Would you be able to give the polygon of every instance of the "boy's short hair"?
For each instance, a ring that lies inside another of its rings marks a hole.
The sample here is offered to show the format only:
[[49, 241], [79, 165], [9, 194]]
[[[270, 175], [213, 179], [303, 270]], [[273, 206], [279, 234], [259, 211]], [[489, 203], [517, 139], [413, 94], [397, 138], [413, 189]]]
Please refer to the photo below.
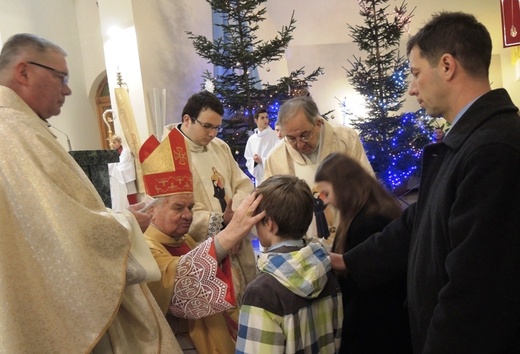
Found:
[[296, 177], [288, 175], [275, 175], [262, 182], [260, 186], [256, 188], [255, 193], [263, 197], [256, 210], [257, 213], [266, 210], [266, 218], [271, 218], [278, 226], [278, 231], [277, 236], [289, 239], [301, 239], [305, 235], [312, 220], [314, 203], [312, 193], [309, 187], [305, 181]]

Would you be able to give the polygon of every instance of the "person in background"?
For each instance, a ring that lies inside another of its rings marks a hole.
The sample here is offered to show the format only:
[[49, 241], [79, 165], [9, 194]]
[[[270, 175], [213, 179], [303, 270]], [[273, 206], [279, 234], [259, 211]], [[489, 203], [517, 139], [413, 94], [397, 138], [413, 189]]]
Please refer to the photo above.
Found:
[[275, 130], [274, 128], [277, 137], [279, 140], [279, 142], [283, 142], [283, 134], [281, 130], [280, 125], [277, 121], [275, 124]]
[[433, 143], [438, 143], [442, 142], [443, 139], [445, 134], [443, 129], [439, 127], [435, 127], [432, 135], [432, 139]]
[[[332, 252], [343, 254], [359, 245], [374, 233], [380, 231], [389, 223], [401, 215], [401, 207], [393, 195], [389, 192], [356, 161], [343, 153], [333, 153], [324, 159], [317, 170], [315, 180], [325, 203], [333, 206], [339, 211], [340, 221], [332, 249]], [[344, 320], [339, 353], [358, 354], [404, 354], [412, 352], [408, 315], [405, 304], [406, 296], [406, 274], [404, 270], [401, 275], [381, 285], [365, 291], [359, 288], [346, 272], [336, 272], [343, 296]]]
[[310, 189], [306, 182], [294, 176], [280, 175], [268, 178], [255, 190], [255, 194], [262, 198], [256, 209], [256, 213], [264, 212], [264, 216], [256, 225], [260, 244], [267, 249], [258, 260], [259, 275], [247, 287], [240, 310], [238, 335], [236, 353], [246, 354], [263, 353], [335, 353], [339, 348], [343, 315], [341, 292], [336, 278], [332, 273], [327, 251], [318, 243], [306, 244], [303, 238], [312, 219], [313, 211], [313, 197]]
[[[344, 126], [332, 126], [323, 118], [319, 114], [318, 107], [311, 97], [306, 95], [295, 97], [285, 102], [280, 108], [277, 121], [283, 131], [285, 143], [276, 145], [272, 150], [264, 164], [264, 178], [279, 174], [289, 174], [305, 180], [314, 192], [315, 189], [314, 176], [319, 163], [332, 152], [343, 152], [354, 158], [372, 175], [374, 174], [357, 133], [351, 128]], [[319, 225], [313, 220], [307, 234], [307, 238], [323, 238], [329, 235], [319, 235], [318, 230], [329, 229], [330, 237], [328, 242], [332, 242], [338, 222], [336, 212], [329, 207], [324, 210], [328, 225]]]
[[[193, 209], [193, 219], [189, 233], [198, 242], [215, 235], [229, 223], [233, 215], [233, 204], [238, 206], [244, 198], [252, 192], [253, 185], [250, 179], [240, 168], [234, 158], [228, 145], [216, 136], [221, 129], [224, 107], [215, 95], [207, 91], [202, 91], [192, 95], [188, 100], [181, 114], [182, 123], [166, 126], [166, 132], [176, 129], [180, 131], [185, 138], [189, 151], [190, 164], [193, 176], [195, 205]], [[247, 283], [256, 276], [255, 257], [250, 237], [243, 240], [233, 251], [231, 261], [237, 266], [233, 269], [241, 270], [233, 277], [239, 301]]]
[[248, 138], [245, 149], [244, 154], [246, 161], [246, 166], [250, 174], [254, 177], [256, 186], [260, 185], [263, 179], [264, 169], [264, 162], [267, 155], [276, 144], [278, 140], [276, 133], [269, 125], [269, 119], [267, 110], [262, 108], [257, 110], [254, 115], [254, 119], [257, 126], [252, 135]]
[[59, 143], [49, 129], [47, 119], [59, 114], [67, 96], [71, 94], [65, 51], [57, 45], [36, 35], [23, 33], [12, 36], [5, 43], [0, 54], [0, 163], [0, 201], [2, 208], [0, 227], [0, 272], [2, 276], [2, 290], [0, 294], [0, 352], [10, 353], [183, 353], [145, 283], [160, 278], [160, 273], [141, 232], [149, 223], [149, 217], [135, 209], [114, 213], [107, 209], [98, 193], [82, 169]]
[[232, 279], [233, 275], [229, 252], [250, 230], [263, 215], [244, 215], [244, 211], [251, 207], [253, 211], [260, 198], [253, 205], [254, 196], [247, 197], [226, 228], [215, 235], [198, 244], [188, 233], [192, 220], [194, 203], [193, 182], [184, 136], [175, 128], [160, 145], [155, 136], [151, 136], [142, 146], [139, 153], [144, 176], [145, 188], [148, 195], [157, 198], [150, 206], [151, 222], [145, 233], [149, 246], [162, 274], [160, 281], [147, 283], [161, 309], [166, 316], [181, 346], [186, 349], [194, 346], [199, 354], [230, 353], [234, 351], [237, 333], [238, 311]]
[[108, 166], [110, 178], [110, 184], [112, 205], [112, 209], [116, 211], [120, 211], [127, 208], [130, 205], [137, 204], [136, 172], [133, 153], [129, 149], [123, 148], [121, 136], [113, 135], [110, 140], [110, 144], [111, 148], [118, 151], [119, 157], [119, 162], [115, 163], [109, 163]]
[[520, 235], [520, 202], [520, 169], [512, 167], [520, 165], [520, 121], [518, 110], [505, 89], [491, 90], [489, 76], [492, 48], [491, 36], [485, 26], [470, 14], [459, 12], [436, 13], [408, 42], [407, 51], [412, 77], [408, 93], [416, 97], [419, 104], [431, 117], [443, 117], [450, 125], [450, 131], [439, 144], [429, 144], [424, 147], [421, 180], [417, 203], [412, 204], [380, 233], [375, 234], [344, 255], [331, 253], [333, 268], [347, 271], [359, 287], [366, 289], [386, 282], [407, 270], [407, 300], [414, 353], [520, 353], [520, 343], [517, 339], [520, 334]]

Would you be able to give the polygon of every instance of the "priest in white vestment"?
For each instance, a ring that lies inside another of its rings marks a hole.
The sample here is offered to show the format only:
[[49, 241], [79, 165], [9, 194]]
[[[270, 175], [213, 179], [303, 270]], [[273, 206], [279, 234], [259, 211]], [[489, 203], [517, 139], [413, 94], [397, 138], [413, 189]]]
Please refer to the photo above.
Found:
[[[197, 242], [212, 236], [224, 229], [231, 219], [235, 209], [245, 197], [251, 193], [254, 187], [252, 181], [240, 168], [234, 158], [228, 145], [216, 136], [221, 129], [224, 109], [222, 104], [215, 95], [207, 91], [201, 91], [191, 96], [183, 109], [182, 116], [182, 122], [176, 125], [165, 126], [167, 134], [173, 129], [179, 130], [183, 135], [189, 150], [190, 165], [193, 176], [195, 203], [193, 210], [193, 219], [189, 233]], [[234, 280], [236, 289], [245, 289], [245, 285], [254, 279], [256, 275], [256, 259], [250, 239], [246, 239], [241, 243], [241, 248], [231, 259], [241, 273]]]
[[279, 140], [277, 134], [269, 125], [269, 118], [266, 109], [260, 109], [255, 112], [254, 120], [257, 126], [252, 135], [248, 138], [245, 149], [244, 154], [246, 161], [246, 166], [249, 172], [254, 178], [255, 186], [259, 186], [263, 180], [264, 170], [264, 161], [271, 150]]
[[126, 209], [130, 205], [137, 204], [136, 171], [134, 157], [130, 149], [123, 147], [122, 140], [118, 135], [113, 135], [110, 142], [111, 148], [118, 151], [119, 157], [119, 162], [115, 163], [109, 163], [108, 165], [110, 180], [110, 184], [112, 208], [115, 211], [120, 211]]
[[[274, 146], [265, 163], [264, 179], [279, 174], [287, 174], [296, 176], [306, 181], [315, 196], [319, 196], [319, 191], [314, 181], [315, 172], [322, 160], [332, 152], [340, 152], [345, 153], [357, 161], [372, 175], [374, 174], [358, 135], [352, 128], [344, 126], [333, 126], [319, 115], [318, 107], [311, 97], [305, 96], [299, 96], [286, 101], [280, 108], [277, 121], [283, 133], [285, 143]], [[315, 210], [315, 214], [325, 213], [326, 225], [317, 225], [315, 216], [307, 233], [307, 238], [319, 238], [326, 247], [331, 246], [339, 221], [337, 211], [328, 205], [324, 210], [321, 206]], [[320, 205], [320, 201], [316, 197], [316, 205]], [[319, 234], [322, 230], [329, 234]], [[325, 241], [330, 236], [329, 240]]]

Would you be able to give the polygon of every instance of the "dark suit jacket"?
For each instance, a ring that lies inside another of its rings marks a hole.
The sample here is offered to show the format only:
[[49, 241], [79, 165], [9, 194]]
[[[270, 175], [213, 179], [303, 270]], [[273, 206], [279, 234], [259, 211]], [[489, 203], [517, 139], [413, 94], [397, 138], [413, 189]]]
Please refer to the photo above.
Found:
[[368, 287], [386, 281], [407, 266], [408, 300], [412, 338], [415, 353], [520, 353], [520, 244], [520, 118], [506, 90], [498, 89], [487, 93], [476, 100], [453, 127], [441, 143], [426, 146], [424, 150], [422, 175], [417, 203], [410, 206], [400, 218], [344, 256], [352, 276], [361, 287]]

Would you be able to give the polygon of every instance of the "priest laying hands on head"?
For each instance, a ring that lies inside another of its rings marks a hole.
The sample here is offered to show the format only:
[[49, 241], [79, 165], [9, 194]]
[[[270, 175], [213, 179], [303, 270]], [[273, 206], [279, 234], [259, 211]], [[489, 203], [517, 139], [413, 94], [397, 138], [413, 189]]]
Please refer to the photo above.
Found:
[[240, 290], [235, 275], [239, 270], [235, 269], [229, 258], [232, 248], [242, 240], [256, 223], [264, 217], [264, 213], [252, 216], [261, 198], [253, 194], [247, 197], [235, 211], [231, 220], [225, 229], [199, 244], [188, 233], [193, 220], [193, 208], [195, 203], [193, 189], [193, 182], [185, 141], [181, 133], [176, 129], [171, 131], [165, 140], [160, 144], [152, 135], [143, 145], [139, 153], [144, 174], [144, 182], [147, 194], [158, 199], [150, 206], [151, 223], [145, 233], [149, 245], [162, 273], [162, 280], [148, 284], [150, 289], [180, 342], [186, 341], [191, 342], [199, 354], [220, 352], [227, 353], [234, 352], [238, 317], [238, 308], [236, 293]]

